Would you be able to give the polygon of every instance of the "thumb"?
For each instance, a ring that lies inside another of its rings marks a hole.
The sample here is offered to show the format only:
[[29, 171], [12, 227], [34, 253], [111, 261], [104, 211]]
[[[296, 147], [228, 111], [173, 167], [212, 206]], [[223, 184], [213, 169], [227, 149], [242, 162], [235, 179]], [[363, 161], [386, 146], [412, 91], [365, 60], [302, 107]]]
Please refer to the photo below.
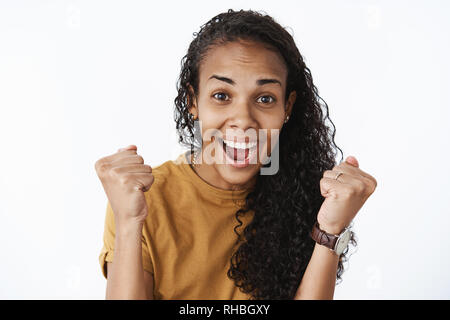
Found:
[[359, 167], [359, 164], [357, 160], [354, 156], [348, 156], [345, 161], [350, 164], [356, 167]]
[[118, 149], [118, 153], [119, 152], [127, 150], [133, 150], [131, 149], [137, 150], [137, 147], [134, 145], [129, 145], [123, 148]]

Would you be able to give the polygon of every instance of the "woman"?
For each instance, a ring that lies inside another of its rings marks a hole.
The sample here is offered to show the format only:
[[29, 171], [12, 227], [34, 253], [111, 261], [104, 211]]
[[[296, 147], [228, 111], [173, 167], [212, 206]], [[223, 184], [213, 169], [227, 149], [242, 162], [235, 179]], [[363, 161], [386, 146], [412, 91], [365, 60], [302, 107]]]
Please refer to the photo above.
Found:
[[[290, 34], [269, 16], [252, 11], [230, 10], [208, 21], [195, 36], [183, 61], [175, 105], [175, 116], [180, 142], [191, 147], [191, 151], [180, 155], [176, 161], [168, 161], [153, 169], [137, 153], [137, 146], [131, 145], [96, 162], [96, 170], [108, 197], [103, 248], [100, 255], [100, 263], [107, 282], [106, 299], [332, 299], [336, 280], [341, 278], [348, 251], [343, 236], [338, 240], [333, 235], [350, 235], [350, 243], [356, 244], [353, 233], [348, 228], [356, 214], [375, 189], [377, 180], [360, 169], [356, 159], [350, 156], [342, 163], [342, 151], [334, 144], [334, 135], [324, 123], [328, 118], [328, 107], [319, 96], [311, 76]], [[341, 152], [341, 163], [335, 164], [336, 147]], [[341, 247], [331, 243], [331, 239], [336, 239]], [[262, 171], [273, 166], [273, 171]]]

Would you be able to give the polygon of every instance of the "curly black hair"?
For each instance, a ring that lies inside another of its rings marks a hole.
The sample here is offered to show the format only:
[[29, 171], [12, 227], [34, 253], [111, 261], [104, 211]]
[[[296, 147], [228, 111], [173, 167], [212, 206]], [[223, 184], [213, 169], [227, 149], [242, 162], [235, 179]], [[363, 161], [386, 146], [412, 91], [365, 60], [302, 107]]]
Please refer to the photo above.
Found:
[[[235, 215], [238, 225], [233, 229], [239, 238], [235, 242], [239, 245], [230, 260], [230, 267], [227, 274], [243, 292], [249, 294], [251, 299], [293, 299], [311, 257], [315, 242], [310, 238], [310, 233], [324, 199], [320, 192], [320, 181], [325, 170], [331, 170], [335, 166], [336, 148], [341, 152], [341, 162], [343, 158], [342, 150], [334, 143], [335, 127], [329, 116], [328, 106], [320, 96], [313, 82], [311, 73], [297, 47], [292, 36], [269, 15], [257, 11], [247, 10], [229, 11], [218, 14], [202, 26], [199, 32], [195, 32], [187, 53], [181, 60], [181, 71], [177, 84], [178, 95], [175, 99], [175, 120], [180, 144], [195, 149], [201, 147], [195, 124], [189, 113], [190, 102], [199, 91], [199, 65], [211, 47], [228, 42], [243, 40], [251, 40], [277, 50], [282, 56], [287, 66], [288, 72], [285, 102], [292, 90], [297, 91], [297, 98], [291, 112], [290, 119], [281, 130], [278, 142], [279, 152], [279, 171], [274, 175], [258, 175], [255, 185]], [[336, 276], [339, 284], [344, 269], [343, 264], [348, 258], [348, 247], [340, 257]], [[254, 214], [253, 218], [240, 235], [236, 230], [242, 225], [241, 217], [252, 210]], [[356, 239], [353, 231], [350, 243], [356, 246]], [[325, 122], [328, 118], [334, 130], [331, 131]], [[188, 90], [189, 85], [193, 86], [194, 92]]]

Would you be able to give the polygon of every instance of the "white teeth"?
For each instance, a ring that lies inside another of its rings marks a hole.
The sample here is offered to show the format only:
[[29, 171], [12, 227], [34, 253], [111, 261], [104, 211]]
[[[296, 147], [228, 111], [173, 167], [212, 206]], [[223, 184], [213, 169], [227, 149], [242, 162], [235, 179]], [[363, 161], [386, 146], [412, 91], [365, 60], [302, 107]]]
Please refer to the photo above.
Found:
[[246, 142], [241, 143], [228, 140], [224, 140], [224, 143], [228, 146], [232, 148], [241, 149], [250, 149], [256, 147], [257, 143], [258, 142], [254, 142], [244, 143]]

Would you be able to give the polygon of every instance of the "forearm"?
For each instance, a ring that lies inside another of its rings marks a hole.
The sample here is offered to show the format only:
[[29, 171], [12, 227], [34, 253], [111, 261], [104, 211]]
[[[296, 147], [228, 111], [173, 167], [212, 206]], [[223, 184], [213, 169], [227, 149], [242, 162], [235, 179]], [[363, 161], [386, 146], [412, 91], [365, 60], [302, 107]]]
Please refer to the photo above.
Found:
[[144, 278], [144, 272], [142, 260], [142, 224], [134, 224], [117, 226], [115, 238], [114, 260], [108, 273], [107, 287], [106, 294], [106, 299], [147, 299]]
[[324, 299], [329, 300], [333, 299], [339, 257], [327, 247], [320, 245], [316, 242], [312, 255], [296, 293], [294, 300], [301, 300]]

